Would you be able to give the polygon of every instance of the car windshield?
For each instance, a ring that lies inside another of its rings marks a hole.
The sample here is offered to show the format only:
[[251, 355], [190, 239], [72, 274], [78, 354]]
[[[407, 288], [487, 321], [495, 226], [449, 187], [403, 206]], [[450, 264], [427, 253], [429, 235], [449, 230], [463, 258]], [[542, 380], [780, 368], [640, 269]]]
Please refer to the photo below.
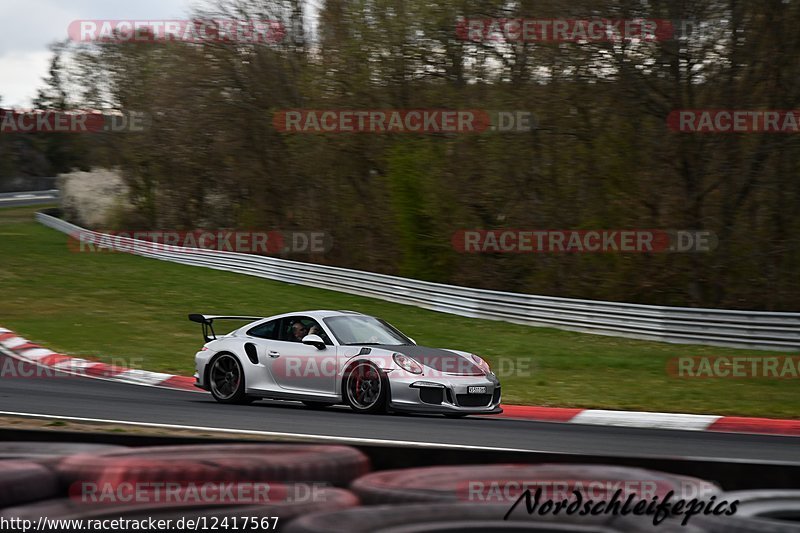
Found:
[[324, 320], [341, 345], [412, 345], [412, 341], [386, 322], [373, 317], [357, 315], [359, 316], [340, 316], [325, 318]]

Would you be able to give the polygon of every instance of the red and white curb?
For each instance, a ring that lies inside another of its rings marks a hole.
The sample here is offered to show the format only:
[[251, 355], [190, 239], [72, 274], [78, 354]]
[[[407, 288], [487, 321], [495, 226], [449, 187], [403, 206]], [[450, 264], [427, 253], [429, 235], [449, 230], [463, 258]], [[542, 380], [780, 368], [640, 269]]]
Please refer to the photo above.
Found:
[[672, 429], [704, 431], [800, 436], [800, 420], [791, 420], [673, 413], [621, 411], [590, 409], [538, 407], [534, 406], [504, 406], [504, 414], [499, 416], [507, 418], [593, 425], [657, 429]]
[[[655, 429], [667, 429], [800, 436], [800, 420], [790, 420], [673, 413], [618, 411], [590, 409], [503, 405], [504, 413], [493, 417], [522, 420]], [[35, 344], [7, 329], [0, 327], [0, 348], [21, 360], [69, 374], [126, 383], [200, 392], [194, 385], [195, 379], [191, 377], [126, 368], [60, 354]]]
[[194, 384], [195, 378], [154, 372], [111, 365], [96, 361], [73, 357], [55, 352], [30, 341], [5, 328], [0, 328], [0, 346], [22, 361], [68, 374], [140, 385], [153, 386], [175, 389], [198, 391]]

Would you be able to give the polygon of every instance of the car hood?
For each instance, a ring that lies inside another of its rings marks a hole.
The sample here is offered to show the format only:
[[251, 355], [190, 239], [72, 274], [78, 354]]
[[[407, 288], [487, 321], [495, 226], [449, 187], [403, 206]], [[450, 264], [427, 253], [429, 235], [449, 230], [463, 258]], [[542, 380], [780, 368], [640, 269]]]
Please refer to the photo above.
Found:
[[484, 371], [470, 359], [448, 350], [437, 348], [432, 348], [423, 346], [389, 345], [381, 345], [375, 347], [385, 350], [402, 354], [429, 368], [442, 373], [480, 376], [485, 375]]

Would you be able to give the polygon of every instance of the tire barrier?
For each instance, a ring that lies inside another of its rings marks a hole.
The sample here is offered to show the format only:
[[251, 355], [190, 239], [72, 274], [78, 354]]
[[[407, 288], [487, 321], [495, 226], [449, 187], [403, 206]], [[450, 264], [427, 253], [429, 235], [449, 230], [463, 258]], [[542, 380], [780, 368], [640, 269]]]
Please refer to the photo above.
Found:
[[14, 459], [18, 460], [22, 459], [43, 464], [51, 464], [67, 456], [82, 453], [97, 455], [115, 452], [120, 452], [130, 448], [123, 446], [104, 444], [74, 443], [66, 443], [14, 441], [10, 442], [0, 442], [0, 460]]
[[[800, 490], [772, 490], [723, 492], [715, 483], [696, 478], [646, 469], [595, 464], [517, 464], [438, 466], [370, 472], [370, 460], [360, 451], [349, 446], [288, 444], [227, 444], [141, 447], [13, 442], [0, 445], [0, 519], [112, 519], [117, 518], [167, 520], [229, 519], [280, 520], [278, 530], [295, 533], [336, 532], [420, 533], [424, 532], [537, 531], [588, 533], [752, 533], [800, 533]], [[651, 514], [604, 512], [587, 514], [553, 511], [551, 502], [580, 500], [640, 502], [662, 500], [672, 491], [673, 501], [696, 499], [715, 503], [738, 501], [735, 515], [718, 517], [710, 513], [695, 514], [686, 526], [675, 516], [656, 525]], [[234, 499], [214, 498], [227, 490], [238, 490]], [[242, 497], [241, 488], [252, 488], [260, 497]], [[198, 492], [198, 488], [215, 488], [218, 492]], [[18, 457], [40, 459], [35, 463]]]
[[735, 500], [739, 501], [737, 512], [731, 516], [709, 517], [699, 517], [698, 522], [708, 531], [714, 533], [800, 533], [800, 490], [755, 490], [751, 491], [739, 491], [723, 493], [724, 498], [731, 501]]
[[686, 525], [682, 525], [680, 519], [674, 519], [665, 521], [658, 524], [654, 524], [652, 517], [644, 516], [621, 516], [615, 518], [609, 523], [615, 528], [622, 533], [709, 533], [709, 530], [702, 526], [699, 519], [696, 516], [691, 519], [692, 521]]
[[55, 496], [59, 489], [56, 475], [50, 470], [42, 465], [31, 462], [8, 460], [0, 462], [0, 507], [4, 507], [51, 497]]
[[518, 515], [508, 520], [502, 520], [508, 507], [491, 504], [478, 506], [464, 503], [447, 504], [438, 503], [434, 504], [385, 505], [363, 507], [299, 517], [286, 528], [286, 533], [425, 533], [435, 531], [481, 533], [488, 531], [574, 533], [614, 533], [619, 531], [608, 526], [596, 524], [569, 523], [569, 519], [559, 520], [551, 519], [547, 520]]
[[79, 482], [122, 482], [190, 481], [195, 482], [236, 481], [323, 482], [342, 487], [370, 470], [368, 457], [354, 448], [331, 445], [233, 444], [220, 445], [158, 446], [132, 449], [100, 456], [85, 454], [74, 455], [59, 462], [55, 467], [62, 482], [70, 485]]
[[642, 497], [663, 496], [673, 490], [676, 498], [683, 497], [689, 499], [697, 495], [706, 496], [720, 493], [721, 489], [714, 484], [700, 479], [636, 468], [600, 465], [548, 464], [528, 465], [485, 465], [444, 466], [383, 471], [365, 475], [354, 482], [350, 487], [365, 504], [467, 501], [471, 503], [492, 503], [502, 501], [510, 505], [519, 498], [526, 487], [533, 491], [539, 488], [546, 492], [556, 490], [563, 494], [571, 494], [573, 490], [592, 491], [594, 497], [610, 498], [617, 489], [621, 489], [623, 498], [632, 493]]
[[[358, 505], [358, 499], [346, 489], [324, 487], [316, 490], [314, 498], [294, 500], [286, 499], [271, 502], [249, 503], [229, 503], [217, 505], [208, 502], [178, 498], [173, 501], [159, 501], [123, 503], [117, 502], [98, 505], [82, 502], [73, 498], [62, 498], [44, 501], [32, 504], [4, 509], [0, 512], [0, 517], [25, 519], [34, 521], [43, 516], [53, 520], [117, 518], [166, 520], [170, 519], [176, 522], [182, 518], [212, 517], [217, 518], [252, 517], [256, 518], [277, 517], [283, 522], [321, 511], [326, 512], [344, 509]], [[296, 492], [293, 485], [271, 484], [270, 489], [288, 493]]]
[[[247, 516], [250, 520], [276, 518], [285, 521], [317, 512], [340, 510], [359, 505], [359, 499], [348, 490], [333, 485], [346, 485], [370, 469], [369, 458], [358, 450], [347, 446], [287, 444], [244, 444], [93, 448], [52, 443], [34, 450], [49, 457], [58, 449], [81, 452], [56, 459], [47, 465], [10, 460], [0, 461], [0, 508], [0, 517], [36, 521], [40, 517], [51, 519], [170, 519], [229, 518], [235, 521]], [[6, 447], [8, 454], [20, 453], [21, 445]]]

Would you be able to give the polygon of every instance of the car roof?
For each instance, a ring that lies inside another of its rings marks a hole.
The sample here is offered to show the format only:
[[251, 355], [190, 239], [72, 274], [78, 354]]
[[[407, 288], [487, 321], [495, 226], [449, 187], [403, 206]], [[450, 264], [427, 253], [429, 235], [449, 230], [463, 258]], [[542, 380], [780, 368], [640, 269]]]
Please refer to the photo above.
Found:
[[245, 334], [253, 328], [257, 327], [265, 323], [283, 318], [300, 316], [309, 317], [316, 320], [324, 325], [323, 319], [333, 317], [346, 316], [375, 317], [354, 311], [348, 310], [305, 310], [280, 314], [262, 318], [239, 328], [229, 333], [228, 335], [235, 335], [243, 333]]
[[369, 316], [354, 311], [346, 310], [306, 310], [302, 311], [298, 311], [269, 316], [249, 323], [235, 330], [245, 332], [253, 328], [270, 321], [286, 317], [302, 316], [306, 316], [314, 319], [320, 321], [325, 318], [339, 316]]
[[367, 316], [357, 312], [348, 310], [306, 310], [304, 311], [300, 311], [285, 313], [279, 315], [275, 315], [267, 318], [269, 320], [290, 316], [308, 316], [317, 319], [319, 319], [336, 316], [344, 316], [348, 315]]
[[363, 316], [363, 314], [354, 311], [344, 310], [315, 310], [311, 311], [294, 313], [295, 314], [308, 315], [320, 318], [335, 316], [348, 315], [359, 315]]

